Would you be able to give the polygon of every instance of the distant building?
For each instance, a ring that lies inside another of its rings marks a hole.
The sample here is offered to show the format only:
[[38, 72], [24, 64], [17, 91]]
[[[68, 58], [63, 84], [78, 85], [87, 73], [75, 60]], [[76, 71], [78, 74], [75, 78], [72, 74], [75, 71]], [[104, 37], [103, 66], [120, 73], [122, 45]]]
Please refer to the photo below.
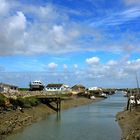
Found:
[[78, 84], [76, 85], [75, 85], [71, 88], [73, 92], [80, 93], [81, 92], [85, 92], [86, 89], [85, 86]]
[[102, 88], [96, 87], [92, 87], [88, 88], [89, 91], [93, 91], [98, 90], [102, 91]]
[[69, 86], [64, 84], [59, 84], [51, 83], [53, 84], [48, 84], [45, 89], [47, 90], [45, 91], [66, 91], [70, 90]]
[[18, 92], [18, 86], [10, 85], [11, 84], [0, 83], [0, 93], [7, 93]]

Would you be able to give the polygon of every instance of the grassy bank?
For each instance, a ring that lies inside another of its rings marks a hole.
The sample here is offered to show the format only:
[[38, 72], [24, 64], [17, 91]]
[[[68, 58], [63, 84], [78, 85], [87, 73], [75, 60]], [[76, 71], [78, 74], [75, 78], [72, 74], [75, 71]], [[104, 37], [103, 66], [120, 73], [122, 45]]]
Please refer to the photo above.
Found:
[[[23, 112], [22, 112], [19, 110], [18, 109], [14, 111], [14, 110], [7, 112], [1, 114], [0, 117], [0, 139], [2, 139], [7, 135], [15, 132], [37, 121], [47, 118], [48, 115], [56, 112], [54, 111], [47, 106], [43, 104], [39, 104], [38, 106], [34, 106], [30, 108], [25, 108]], [[98, 101], [101, 99], [92, 100], [85, 98], [77, 97], [79, 98], [72, 98], [65, 100], [62, 101], [61, 106], [62, 110], [74, 107], [76, 107], [81, 105], [88, 104], [92, 102]]]
[[140, 106], [136, 108], [133, 108], [131, 111], [127, 110], [129, 111], [124, 111], [117, 114], [117, 120], [122, 130], [122, 140], [140, 140]]

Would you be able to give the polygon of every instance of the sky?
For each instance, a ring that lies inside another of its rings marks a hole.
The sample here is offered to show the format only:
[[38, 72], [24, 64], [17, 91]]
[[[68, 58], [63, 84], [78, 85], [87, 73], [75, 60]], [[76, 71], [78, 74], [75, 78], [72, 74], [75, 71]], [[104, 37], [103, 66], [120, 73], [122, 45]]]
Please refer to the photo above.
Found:
[[20, 87], [28, 87], [30, 81], [37, 80], [41, 80], [44, 84], [53, 83], [63, 83], [72, 86], [76, 84], [82, 84], [89, 88], [94, 86], [106, 88], [124, 88], [137, 87], [136, 74], [140, 82], [140, 0], [63, 0], [0, 0], [0, 82], [17, 85]]

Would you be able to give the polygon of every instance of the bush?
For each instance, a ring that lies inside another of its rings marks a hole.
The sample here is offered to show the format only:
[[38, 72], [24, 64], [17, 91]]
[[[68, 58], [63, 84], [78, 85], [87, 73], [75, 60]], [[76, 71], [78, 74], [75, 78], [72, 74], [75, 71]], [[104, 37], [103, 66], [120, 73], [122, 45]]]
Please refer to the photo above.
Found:
[[33, 97], [29, 97], [31, 98], [28, 98], [28, 102], [29, 102], [31, 106], [35, 106], [40, 104], [40, 102], [37, 98]]
[[4, 106], [5, 104], [5, 100], [1, 98], [0, 99], [0, 106]]
[[10, 99], [10, 103], [15, 107], [19, 106], [23, 108], [29, 108], [33, 106], [36, 106], [40, 104], [40, 102], [37, 98], [33, 97], [29, 97], [23, 98], [20, 97], [16, 99]]
[[0, 94], [0, 106], [3, 106], [1, 107], [5, 106], [5, 102], [6, 98], [4, 95]]
[[35, 106], [39, 104], [40, 104], [40, 102], [37, 98], [33, 97], [29, 97], [25, 98], [17, 98], [16, 104], [17, 102], [18, 106], [27, 108], [30, 107]]

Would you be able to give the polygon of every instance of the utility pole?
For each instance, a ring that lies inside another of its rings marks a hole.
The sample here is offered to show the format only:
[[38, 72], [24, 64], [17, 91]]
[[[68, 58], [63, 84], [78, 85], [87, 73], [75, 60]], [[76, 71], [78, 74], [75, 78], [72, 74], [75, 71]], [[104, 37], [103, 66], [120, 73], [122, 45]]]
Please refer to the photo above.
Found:
[[136, 72], [136, 76], [137, 88], [137, 92], [139, 95], [139, 83], [138, 79], [137, 74]]

